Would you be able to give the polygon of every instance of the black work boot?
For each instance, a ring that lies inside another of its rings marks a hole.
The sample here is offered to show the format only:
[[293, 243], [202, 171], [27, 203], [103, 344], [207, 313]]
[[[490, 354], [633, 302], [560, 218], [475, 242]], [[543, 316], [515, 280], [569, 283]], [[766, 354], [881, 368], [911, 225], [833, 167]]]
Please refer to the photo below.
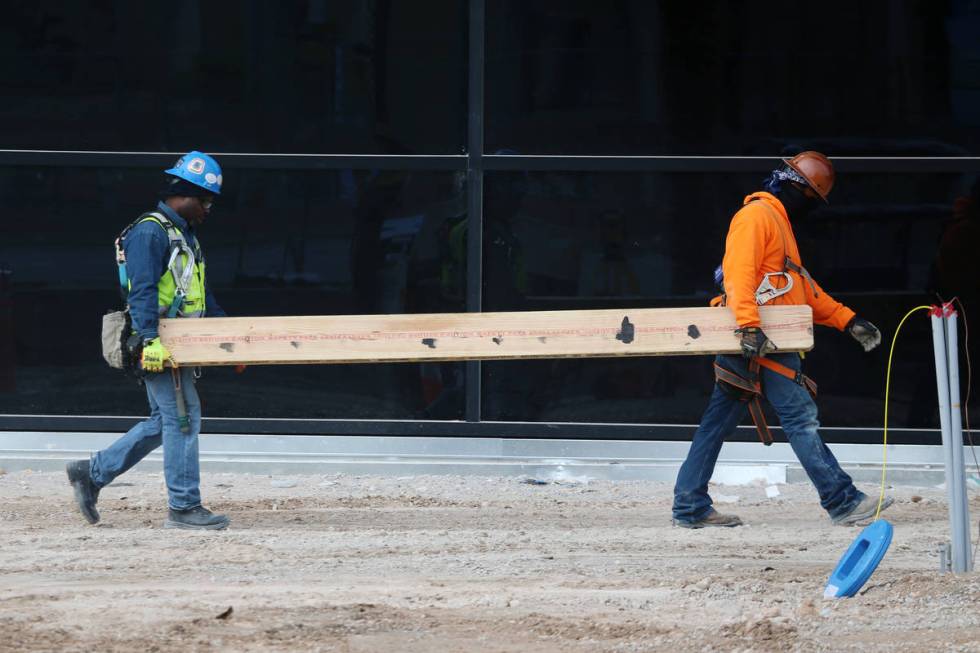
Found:
[[96, 505], [100, 491], [99, 487], [95, 485], [90, 476], [90, 460], [80, 460], [67, 463], [66, 470], [68, 479], [74, 490], [74, 497], [80, 511], [86, 520], [91, 524], [99, 523], [100, 517]]
[[226, 515], [217, 515], [202, 506], [197, 507], [185, 510], [169, 509], [169, 515], [164, 524], [164, 528], [171, 528], [197, 530], [220, 530], [226, 528], [231, 521]]

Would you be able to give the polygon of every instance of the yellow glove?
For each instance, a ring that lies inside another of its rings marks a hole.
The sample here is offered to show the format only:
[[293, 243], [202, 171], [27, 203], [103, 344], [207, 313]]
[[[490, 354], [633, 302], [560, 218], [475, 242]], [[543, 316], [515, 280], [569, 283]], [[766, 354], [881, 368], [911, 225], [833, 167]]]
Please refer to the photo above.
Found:
[[144, 371], [158, 373], [164, 371], [164, 362], [172, 357], [169, 352], [164, 346], [158, 337], [145, 342], [142, 350], [141, 361], [141, 366]]

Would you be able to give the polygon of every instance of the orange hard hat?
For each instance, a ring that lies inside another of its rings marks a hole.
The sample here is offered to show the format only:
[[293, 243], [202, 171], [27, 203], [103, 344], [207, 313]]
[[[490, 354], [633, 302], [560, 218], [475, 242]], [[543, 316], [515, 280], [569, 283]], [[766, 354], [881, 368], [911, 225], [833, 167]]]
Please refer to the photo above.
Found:
[[809, 186], [826, 202], [829, 194], [834, 184], [835, 176], [833, 164], [825, 155], [815, 151], [804, 151], [789, 159], [784, 159], [783, 162], [804, 178]]

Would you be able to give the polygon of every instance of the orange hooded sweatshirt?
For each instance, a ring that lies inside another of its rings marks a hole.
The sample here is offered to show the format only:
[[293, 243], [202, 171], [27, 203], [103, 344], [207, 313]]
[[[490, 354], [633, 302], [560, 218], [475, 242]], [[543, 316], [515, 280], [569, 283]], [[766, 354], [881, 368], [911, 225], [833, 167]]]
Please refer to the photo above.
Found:
[[[757, 192], [746, 197], [743, 206], [732, 219], [726, 241], [726, 248], [722, 266], [727, 306], [731, 308], [740, 327], [761, 326], [755, 295], [765, 273], [784, 271], [784, 255], [803, 268], [792, 227], [782, 204], [775, 196], [766, 192]], [[793, 288], [788, 292], [770, 301], [768, 305], [808, 305], [812, 307], [814, 322], [842, 330], [856, 313], [832, 298], [814, 281], [812, 288], [809, 281], [796, 272], [788, 271], [793, 280]], [[781, 277], [769, 277], [775, 287], [785, 287], [785, 279]]]

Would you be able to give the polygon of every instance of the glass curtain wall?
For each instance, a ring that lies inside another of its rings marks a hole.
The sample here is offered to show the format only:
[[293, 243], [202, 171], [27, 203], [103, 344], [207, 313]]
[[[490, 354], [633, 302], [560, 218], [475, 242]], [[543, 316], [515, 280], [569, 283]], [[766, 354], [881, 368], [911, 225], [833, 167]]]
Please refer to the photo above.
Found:
[[0, 83], [5, 101], [0, 109], [0, 143], [4, 149], [19, 149], [178, 152], [196, 148], [210, 152], [413, 154], [461, 154], [465, 147], [466, 0], [425, 0], [409, 3], [386, 0], [287, 0], [279, 3], [256, 0], [176, 0], [165, 3], [127, 2], [123, 0], [83, 0], [69, 3], [52, 1], [4, 3], [0, 28]]
[[[0, 223], [0, 415], [139, 415], [146, 409], [142, 388], [105, 365], [99, 353], [100, 315], [119, 306], [112, 242], [127, 224], [154, 207], [176, 153], [195, 149], [213, 153], [224, 168], [225, 187], [200, 235], [215, 296], [230, 315], [398, 313], [464, 311], [465, 253], [450, 249], [447, 234], [465, 218], [467, 189], [463, 162], [454, 170], [431, 157], [464, 153], [466, 117], [466, 0], [427, 0], [415, 3], [374, 0], [230, 1], [151, 3], [80, 1], [5, 4], [0, 22], [0, 149], [8, 150], [8, 165], [0, 165], [0, 191], [5, 217]], [[460, 365], [393, 365], [254, 367], [241, 376], [221, 368], [205, 369], [201, 390], [207, 417], [333, 419], [461, 419], [465, 377]], [[325, 153], [362, 156], [344, 165], [314, 155]], [[15, 166], [12, 150], [40, 150]], [[391, 156], [418, 155], [399, 169]], [[131, 156], [125, 152], [171, 152], [169, 156]]]
[[[81, 3], [21, 2], [5, 5], [0, 26], [0, 197], [7, 212], [0, 224], [0, 417], [40, 415], [136, 415], [145, 408], [140, 390], [106, 367], [97, 353], [99, 316], [118, 305], [111, 242], [126, 224], [154, 205], [167, 167], [178, 152], [197, 149], [214, 153], [225, 168], [226, 189], [201, 234], [216, 295], [231, 315], [451, 312], [474, 310], [475, 287], [485, 311], [705, 305], [713, 293], [711, 274], [721, 257], [729, 219], [780, 158], [804, 149], [821, 149], [839, 163], [832, 203], [795, 228], [805, 265], [829, 292], [890, 334], [908, 307], [955, 295], [980, 316], [976, 247], [980, 233], [980, 11], [971, 2], [829, 2], [813, 8], [752, 0], [738, 4], [570, 0], [293, 0], [282, 3], [178, 0], [164, 5], [89, 0]], [[684, 438], [706, 403], [713, 379], [706, 357], [252, 368], [242, 375], [210, 368], [201, 389], [207, 415], [246, 432], [254, 418], [281, 418], [277, 432], [358, 432], [369, 420], [387, 420], [371, 432], [406, 434]], [[886, 351], [866, 355], [846, 336], [821, 327], [805, 366], [821, 385], [821, 420], [853, 442], [880, 425]], [[917, 429], [936, 426], [928, 325], [911, 323], [896, 359], [893, 426]], [[484, 75], [472, 104], [470, 64]]]
[[[507, 155], [508, 161], [487, 160], [484, 213], [484, 310], [518, 310], [706, 305], [715, 293], [711, 274], [721, 259], [729, 219], [783, 156], [814, 148], [838, 159], [839, 177], [829, 205], [794, 227], [806, 266], [831, 294], [880, 326], [888, 339], [908, 308], [957, 295], [980, 325], [980, 297], [975, 266], [980, 220], [980, 39], [980, 12], [973, 2], [828, 2], [817, 7], [757, 1], [734, 3], [617, 2], [504, 0], [487, 4], [486, 154]], [[712, 387], [710, 359], [679, 358], [485, 362], [482, 369], [484, 419], [552, 422], [692, 424], [698, 421]], [[887, 347], [866, 356], [848, 336], [818, 327], [814, 352], [807, 356], [806, 369], [820, 384], [822, 421], [826, 426], [870, 428], [880, 426]], [[914, 428], [936, 426], [934, 376], [928, 320], [910, 323], [896, 359], [891, 425]], [[673, 171], [670, 161], [620, 159], [616, 156], [678, 157]]]

